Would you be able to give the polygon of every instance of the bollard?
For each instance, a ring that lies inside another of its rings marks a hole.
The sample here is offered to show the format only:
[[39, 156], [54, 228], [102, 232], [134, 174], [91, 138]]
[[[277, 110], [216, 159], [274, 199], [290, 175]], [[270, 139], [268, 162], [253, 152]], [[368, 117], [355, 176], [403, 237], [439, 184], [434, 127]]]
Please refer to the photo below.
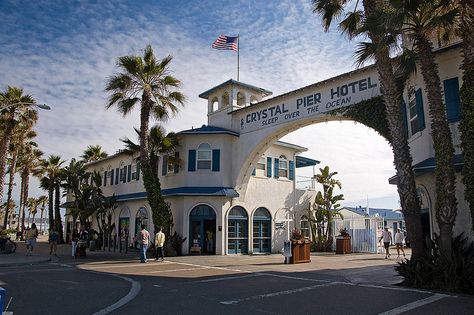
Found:
[[4, 288], [0, 287], [0, 314], [3, 313], [4, 307], [5, 307], [6, 291]]

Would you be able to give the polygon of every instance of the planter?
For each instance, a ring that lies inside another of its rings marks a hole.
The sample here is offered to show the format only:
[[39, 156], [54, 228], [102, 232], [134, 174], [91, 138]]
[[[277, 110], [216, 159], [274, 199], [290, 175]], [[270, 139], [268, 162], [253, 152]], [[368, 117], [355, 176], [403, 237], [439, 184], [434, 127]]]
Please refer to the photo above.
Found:
[[339, 236], [337, 237], [336, 238], [336, 254], [347, 254], [351, 253], [351, 240], [350, 236]]
[[292, 256], [290, 258], [290, 264], [304, 263], [308, 263], [311, 261], [310, 258], [310, 241], [305, 239], [306, 240], [302, 240], [292, 241], [291, 248], [292, 252]]

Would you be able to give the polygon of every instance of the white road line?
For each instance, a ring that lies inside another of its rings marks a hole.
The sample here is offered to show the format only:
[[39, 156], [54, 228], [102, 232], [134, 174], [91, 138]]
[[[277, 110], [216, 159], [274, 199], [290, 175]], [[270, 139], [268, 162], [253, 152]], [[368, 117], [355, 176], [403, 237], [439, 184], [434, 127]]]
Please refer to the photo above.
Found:
[[206, 268], [202, 268], [200, 267], [198, 268], [189, 268], [175, 269], [163, 270], [159, 270], [144, 272], [139, 273], [141, 274], [152, 274], [159, 273], [174, 272], [185, 271], [202, 270]]
[[221, 281], [233, 280], [247, 278], [261, 276], [263, 276], [263, 274], [257, 273], [255, 274], [245, 275], [241, 276], [227, 277], [218, 278], [195, 281], [193, 282], [196, 283], [205, 283]]
[[442, 299], [446, 297], [448, 297], [448, 295], [440, 294], [436, 294], [432, 296], [421, 300], [415, 301], [399, 307], [393, 309], [380, 314], [378, 315], [394, 315], [401, 314], [401, 313], [409, 311], [424, 305], [429, 304]]
[[[127, 281], [131, 283], [132, 285], [131, 289], [127, 295], [123, 297], [115, 303], [93, 314], [94, 315], [103, 315], [108, 314], [121, 307], [129, 302], [137, 296], [141, 289], [141, 287], [140, 283], [130, 278], [113, 274], [108, 274], [106, 275], [117, 277]], [[99, 273], [100, 272], [93, 272], [95, 273]], [[101, 274], [103, 275], [103, 273], [100, 273]]]
[[234, 272], [249, 273], [253, 273], [255, 272], [249, 271], [236, 269], [232, 269], [223, 267], [214, 266], [210, 266], [195, 264], [179, 262], [172, 261], [173, 263], [190, 266], [199, 267], [207, 269], [212, 269], [230, 271]]
[[245, 301], [256, 300], [284, 295], [288, 295], [307, 291], [322, 287], [331, 286], [335, 284], [333, 283], [323, 283], [325, 284], [320, 284], [312, 286], [299, 288], [295, 289], [276, 292], [271, 293], [252, 296], [240, 299], [233, 300], [227, 301], [220, 301], [219, 303], [226, 305], [228, 305], [237, 304]]
[[[269, 273], [265, 273], [258, 273], [262, 275], [276, 277], [289, 279], [296, 280], [310, 281], [313, 282], [329, 283], [331, 281], [326, 280], [310, 279], [312, 278], [296, 277], [292, 276], [280, 275]], [[340, 283], [332, 282], [338, 284]]]

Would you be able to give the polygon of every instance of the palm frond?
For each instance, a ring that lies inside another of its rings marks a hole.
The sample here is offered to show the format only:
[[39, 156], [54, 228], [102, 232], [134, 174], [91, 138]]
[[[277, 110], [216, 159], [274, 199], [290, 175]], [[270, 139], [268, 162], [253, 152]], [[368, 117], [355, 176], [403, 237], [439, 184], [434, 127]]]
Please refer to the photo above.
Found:
[[356, 49], [354, 55], [356, 59], [355, 65], [356, 64], [358, 68], [359, 67], [375, 58], [376, 49], [375, 45], [371, 42], [360, 42], [356, 47]]
[[340, 22], [339, 27], [342, 33], [347, 35], [349, 39], [353, 39], [355, 37], [359, 34], [359, 30], [363, 16], [363, 12], [361, 11], [353, 11], [355, 12], [350, 12], [346, 14], [346, 16], [344, 20]]

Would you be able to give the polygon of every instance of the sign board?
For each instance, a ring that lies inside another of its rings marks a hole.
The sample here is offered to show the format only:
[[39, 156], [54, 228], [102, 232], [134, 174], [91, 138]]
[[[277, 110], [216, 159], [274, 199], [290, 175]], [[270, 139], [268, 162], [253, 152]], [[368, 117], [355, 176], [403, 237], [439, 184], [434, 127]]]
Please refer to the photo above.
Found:
[[343, 80], [318, 87], [317, 86], [303, 94], [293, 97], [285, 97], [280, 103], [272, 102], [264, 103], [260, 106], [240, 112], [237, 117], [240, 125], [240, 133], [245, 133], [265, 128], [300, 119], [316, 116], [335, 109], [355, 104], [381, 94], [377, 71], [370, 72], [350, 77], [345, 83]]
[[284, 222], [276, 222], [275, 225], [275, 229], [284, 229]]

